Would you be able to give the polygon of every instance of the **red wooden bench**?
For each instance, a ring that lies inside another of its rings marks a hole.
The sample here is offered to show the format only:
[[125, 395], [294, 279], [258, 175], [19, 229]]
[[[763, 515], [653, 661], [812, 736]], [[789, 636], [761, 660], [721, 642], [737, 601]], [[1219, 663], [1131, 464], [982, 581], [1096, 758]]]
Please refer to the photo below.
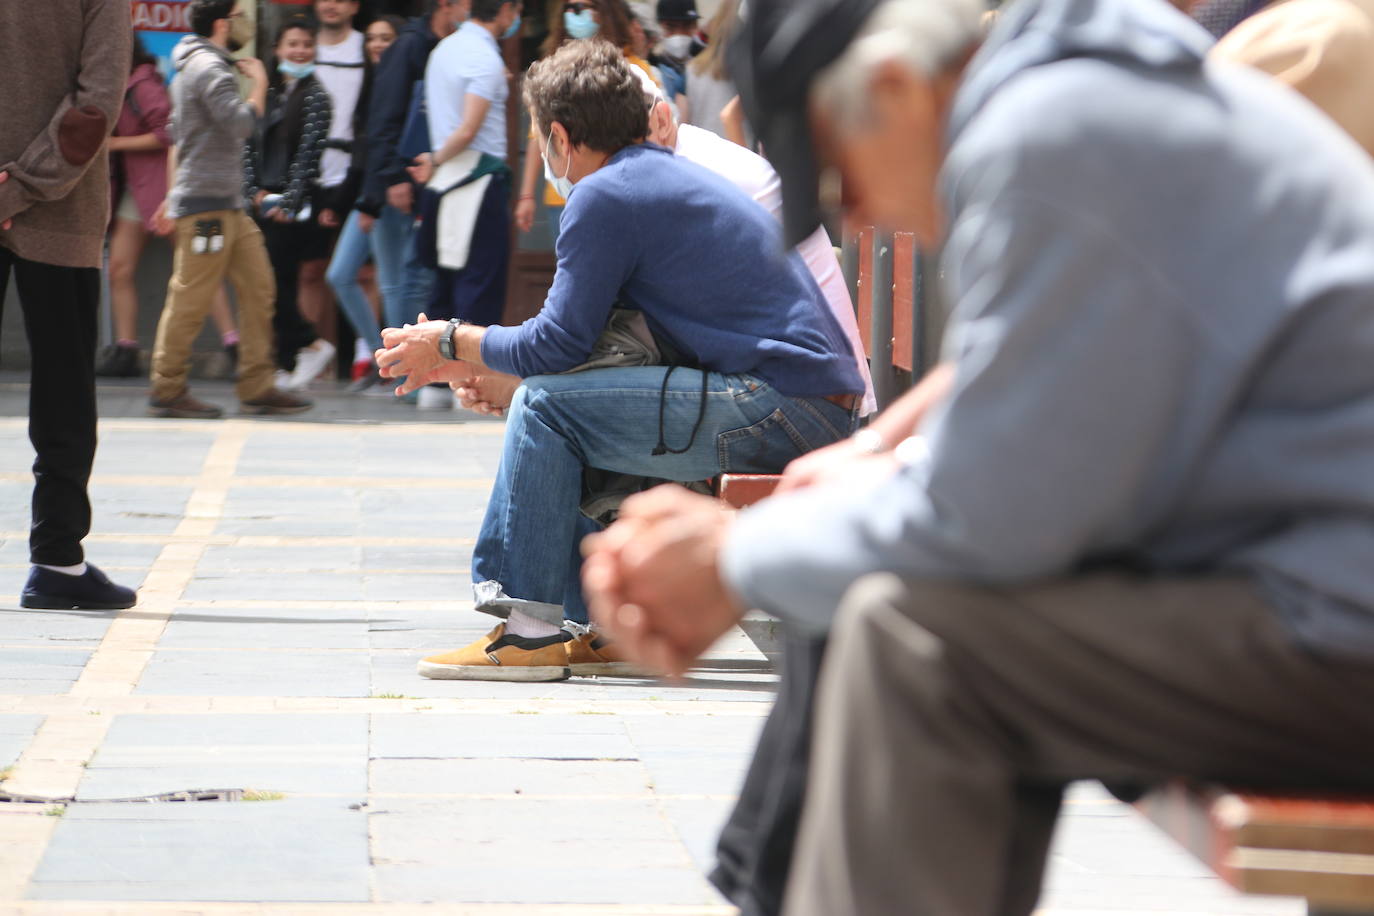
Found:
[[1304, 897], [1311, 916], [1374, 914], [1374, 795], [1366, 798], [1334, 795], [1265, 793], [1219, 787], [1193, 787], [1179, 782], [1153, 791], [1139, 802], [1136, 808], [1234, 888], [1244, 893]]

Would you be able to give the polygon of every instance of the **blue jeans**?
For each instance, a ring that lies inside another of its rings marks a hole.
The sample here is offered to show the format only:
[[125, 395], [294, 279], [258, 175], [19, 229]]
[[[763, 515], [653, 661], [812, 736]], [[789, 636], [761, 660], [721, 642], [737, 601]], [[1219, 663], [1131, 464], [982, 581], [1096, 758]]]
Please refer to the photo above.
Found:
[[[357, 279], [358, 272], [372, 255], [372, 240], [359, 224], [360, 212], [354, 209], [349, 215], [338, 238], [334, 252], [326, 273], [326, 279], [338, 298], [341, 308], [357, 336], [373, 350], [380, 349], [382, 344], [379, 326], [370, 304]], [[396, 287], [395, 277], [384, 277], [379, 264], [378, 281], [380, 288]]]
[[[665, 366], [595, 370], [526, 379], [510, 405], [500, 466], [474, 552], [472, 571], [477, 609], [504, 618], [514, 609], [556, 624], [566, 619], [587, 622], [586, 608], [580, 589], [578, 543], [596, 527], [579, 512], [584, 467], [686, 482], [709, 479], [725, 472], [776, 473], [797, 456], [848, 436], [857, 422], [857, 412], [821, 398], [791, 398], [752, 376], [708, 373], [704, 414], [691, 445], [687, 446], [702, 406], [702, 372], [676, 368], [661, 401]], [[660, 439], [660, 418], [665, 443], [682, 454], [652, 454]]]
[[413, 322], [420, 311], [429, 300], [434, 280], [433, 271], [420, 264], [414, 253], [415, 220], [412, 215], [403, 213], [390, 206], [384, 206], [375, 224], [370, 239], [373, 257], [377, 267], [378, 281], [384, 304], [384, 317], [387, 327], [398, 327]]

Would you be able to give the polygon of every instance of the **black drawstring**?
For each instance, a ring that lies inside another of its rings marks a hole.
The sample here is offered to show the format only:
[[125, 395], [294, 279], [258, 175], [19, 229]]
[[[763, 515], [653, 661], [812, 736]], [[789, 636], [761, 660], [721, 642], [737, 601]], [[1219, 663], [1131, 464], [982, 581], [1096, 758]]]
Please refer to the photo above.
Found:
[[667, 446], [665, 439], [666, 394], [670, 377], [676, 366], [669, 366], [665, 373], [660, 392], [658, 441], [650, 455], [657, 456], [668, 454], [683, 454], [691, 449], [704, 420], [707, 402], [708, 373], [705, 369], [701, 369], [701, 391], [698, 417], [686, 445], [681, 449], [672, 449]]

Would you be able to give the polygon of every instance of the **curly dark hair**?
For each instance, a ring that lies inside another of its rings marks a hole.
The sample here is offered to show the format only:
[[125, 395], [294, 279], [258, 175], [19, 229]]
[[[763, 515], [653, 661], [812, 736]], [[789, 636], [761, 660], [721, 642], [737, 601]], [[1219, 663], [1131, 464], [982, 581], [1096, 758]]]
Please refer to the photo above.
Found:
[[612, 153], [643, 140], [648, 132], [648, 113], [641, 82], [619, 50], [608, 42], [595, 40], [569, 42], [551, 56], [531, 65], [524, 82], [524, 102], [531, 110], [541, 136], [547, 135], [556, 120], [567, 130], [570, 143], [605, 153]]

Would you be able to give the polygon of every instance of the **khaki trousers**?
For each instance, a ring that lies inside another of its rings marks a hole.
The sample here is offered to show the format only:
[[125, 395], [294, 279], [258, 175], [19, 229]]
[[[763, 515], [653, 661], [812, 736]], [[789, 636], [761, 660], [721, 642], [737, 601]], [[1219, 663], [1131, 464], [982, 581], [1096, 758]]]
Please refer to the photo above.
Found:
[[[241, 402], [257, 398], [273, 387], [272, 321], [275, 299], [274, 277], [261, 230], [242, 210], [225, 210], [193, 214], [176, 220], [173, 272], [157, 332], [151, 371], [152, 400], [169, 401], [186, 391], [191, 346], [202, 328], [215, 295], [226, 278], [233, 286], [237, 297], [239, 334], [237, 394]], [[207, 245], [197, 245], [197, 225], [219, 221], [224, 245], [216, 252]]]
[[860, 579], [845, 598], [824, 663], [817, 700], [811, 774], [784, 909], [787, 916], [890, 916], [1023, 916], [1034, 909], [1064, 787], [1070, 781], [1092, 777], [1129, 786], [1180, 776], [1273, 788], [1374, 789], [1374, 663], [1323, 657], [1301, 647], [1247, 579], [1235, 577], [1160, 580], [1104, 573], [1030, 587], [995, 589], [902, 580], [887, 574]]

